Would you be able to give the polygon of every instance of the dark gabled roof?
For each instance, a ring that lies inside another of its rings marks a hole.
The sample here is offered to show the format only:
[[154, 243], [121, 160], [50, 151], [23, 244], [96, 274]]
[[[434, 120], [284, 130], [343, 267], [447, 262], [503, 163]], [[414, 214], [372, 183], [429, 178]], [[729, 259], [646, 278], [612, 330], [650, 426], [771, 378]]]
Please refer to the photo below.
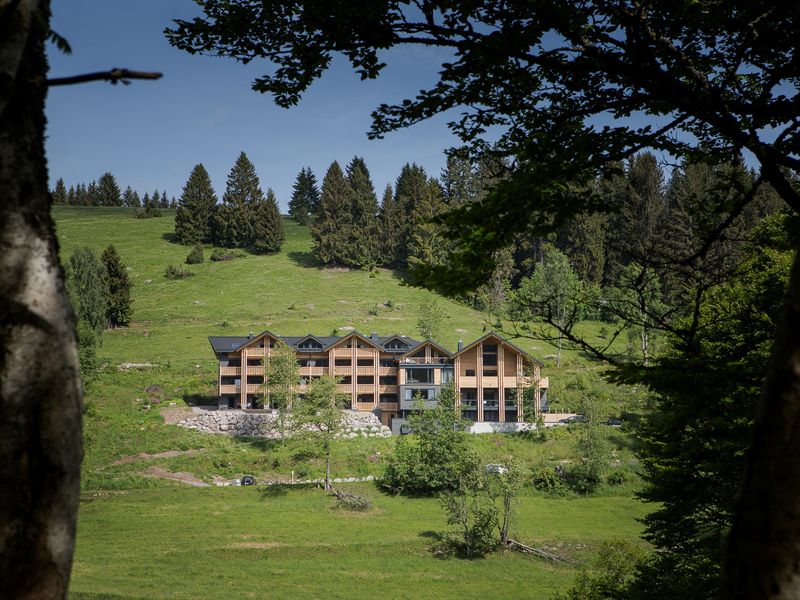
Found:
[[209, 336], [208, 338], [215, 353], [230, 352], [235, 351], [253, 339], [248, 336]]
[[413, 352], [414, 352], [428, 344], [432, 345], [434, 347], [440, 351], [444, 353], [449, 357], [451, 356], [451, 352], [445, 348], [433, 339], [429, 338], [425, 340], [416, 344], [403, 354], [399, 357], [402, 358], [408, 356]]
[[527, 352], [521, 348], [510, 342], [495, 332], [491, 331], [479, 338], [452, 355], [452, 359], [464, 353], [486, 339], [492, 337], [496, 338], [502, 343], [512, 348], [533, 362], [537, 363], [541, 367], [545, 366], [543, 362], [533, 357]]
[[387, 336], [377, 336], [378, 343], [382, 349], [386, 350], [386, 344], [395, 339], [397, 339], [406, 344], [411, 348], [418, 346], [420, 342], [412, 338], [399, 334], [394, 334]]
[[311, 334], [303, 336], [278, 336], [280, 340], [293, 348], [297, 349], [300, 344], [306, 340], [311, 339], [315, 340], [321, 344], [323, 350], [325, 350], [342, 338], [335, 336], [319, 336]]
[[309, 334], [302, 336], [279, 336], [267, 330], [257, 335], [251, 336], [209, 336], [209, 340], [215, 353], [238, 351], [242, 347], [247, 345], [266, 335], [282, 341], [296, 350], [302, 351], [298, 347], [302, 342], [310, 338], [320, 342], [323, 352], [332, 346], [351, 337], [356, 336], [386, 352], [385, 344], [397, 338], [412, 348], [419, 346], [421, 342], [399, 334], [387, 336], [367, 336], [355, 331], [343, 336], [320, 336]]

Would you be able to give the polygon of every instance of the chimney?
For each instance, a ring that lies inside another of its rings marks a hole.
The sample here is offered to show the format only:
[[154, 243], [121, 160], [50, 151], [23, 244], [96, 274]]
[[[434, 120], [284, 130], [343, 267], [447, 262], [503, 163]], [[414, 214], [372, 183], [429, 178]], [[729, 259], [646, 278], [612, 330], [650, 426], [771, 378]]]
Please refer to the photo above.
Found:
[[248, 337], [249, 338], [255, 337], [254, 336], [254, 332], [252, 331], [250, 331]]
[[457, 347], [459, 352], [463, 350], [463, 340], [459, 338]]
[[377, 341], [378, 337], [377, 332], [373, 331], [370, 336], [371, 340], [376, 341]]

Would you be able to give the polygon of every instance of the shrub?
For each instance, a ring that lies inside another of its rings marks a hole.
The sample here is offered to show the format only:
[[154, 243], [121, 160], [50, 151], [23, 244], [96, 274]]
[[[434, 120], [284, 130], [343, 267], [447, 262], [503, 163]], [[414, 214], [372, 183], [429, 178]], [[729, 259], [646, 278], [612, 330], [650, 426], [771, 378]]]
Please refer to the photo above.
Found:
[[220, 248], [215, 248], [212, 252], [210, 256], [210, 260], [215, 262], [228, 261], [232, 260], [237, 257], [237, 253], [229, 250], [225, 250]]
[[334, 508], [357, 512], [361, 512], [370, 510], [372, 506], [371, 499], [367, 497], [349, 493], [334, 491], [335, 499]]
[[372, 307], [368, 309], [368, 314], [371, 316], [378, 316], [379, 314], [379, 310], [377, 306]]
[[607, 483], [612, 486], [619, 486], [624, 484], [627, 479], [627, 476], [625, 472], [621, 470], [616, 470], [607, 475]]
[[545, 493], [549, 496], [556, 497], [562, 497], [567, 495], [571, 492], [562, 477], [552, 468], [547, 467], [533, 471], [532, 483], [534, 488]]
[[165, 271], [165, 278], [172, 280], [177, 280], [186, 278], [193, 275], [191, 272], [186, 269], [181, 265], [178, 266], [170, 264]]
[[201, 264], [204, 260], [203, 244], [198, 243], [193, 246], [191, 251], [187, 256], [185, 260], [186, 264]]

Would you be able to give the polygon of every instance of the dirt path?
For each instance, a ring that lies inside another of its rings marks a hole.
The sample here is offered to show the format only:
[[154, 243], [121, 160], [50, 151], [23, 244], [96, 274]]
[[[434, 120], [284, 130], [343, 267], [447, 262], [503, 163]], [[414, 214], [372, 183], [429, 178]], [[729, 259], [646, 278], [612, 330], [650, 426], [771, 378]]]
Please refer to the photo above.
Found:
[[179, 456], [194, 456], [203, 452], [205, 452], [205, 449], [201, 449], [197, 450], [188, 450], [184, 451], [178, 450], [171, 450], [153, 454], [145, 453], [140, 453], [136, 455], [132, 455], [124, 456], [111, 463], [111, 465], [120, 465], [138, 461], [146, 461], [155, 460], [163, 458], [171, 458]]
[[141, 473], [147, 477], [160, 478], [175, 481], [196, 487], [208, 487], [209, 485], [190, 473], [184, 472], [171, 472], [156, 466], [151, 466]]

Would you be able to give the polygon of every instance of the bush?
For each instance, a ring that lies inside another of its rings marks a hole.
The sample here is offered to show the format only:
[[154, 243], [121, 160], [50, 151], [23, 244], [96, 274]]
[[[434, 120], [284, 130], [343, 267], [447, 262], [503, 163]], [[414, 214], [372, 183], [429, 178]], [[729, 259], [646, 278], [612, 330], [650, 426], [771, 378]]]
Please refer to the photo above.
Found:
[[215, 262], [228, 261], [235, 259], [237, 257], [237, 253], [229, 250], [225, 250], [220, 248], [215, 248], [212, 252], [210, 256], [210, 260]]
[[367, 497], [349, 493], [334, 491], [335, 499], [334, 508], [339, 509], [357, 512], [361, 512], [370, 510], [372, 506], [371, 499]]
[[627, 479], [627, 476], [625, 472], [621, 470], [617, 470], [610, 473], [607, 477], [607, 483], [612, 486], [619, 486], [624, 484]]
[[172, 280], [177, 280], [186, 278], [192, 276], [193, 274], [181, 265], [178, 266], [170, 264], [165, 271], [165, 278]]
[[161, 217], [161, 214], [158, 208], [153, 206], [149, 206], [144, 208], [138, 208], [135, 214], [136, 218], [141, 219]]
[[187, 256], [185, 260], [186, 264], [201, 264], [204, 260], [203, 244], [197, 242], [193, 247], [189, 254]]
[[561, 476], [552, 468], [547, 467], [533, 471], [532, 483], [534, 488], [545, 493], [549, 496], [556, 497], [562, 497], [570, 494], [570, 490]]

